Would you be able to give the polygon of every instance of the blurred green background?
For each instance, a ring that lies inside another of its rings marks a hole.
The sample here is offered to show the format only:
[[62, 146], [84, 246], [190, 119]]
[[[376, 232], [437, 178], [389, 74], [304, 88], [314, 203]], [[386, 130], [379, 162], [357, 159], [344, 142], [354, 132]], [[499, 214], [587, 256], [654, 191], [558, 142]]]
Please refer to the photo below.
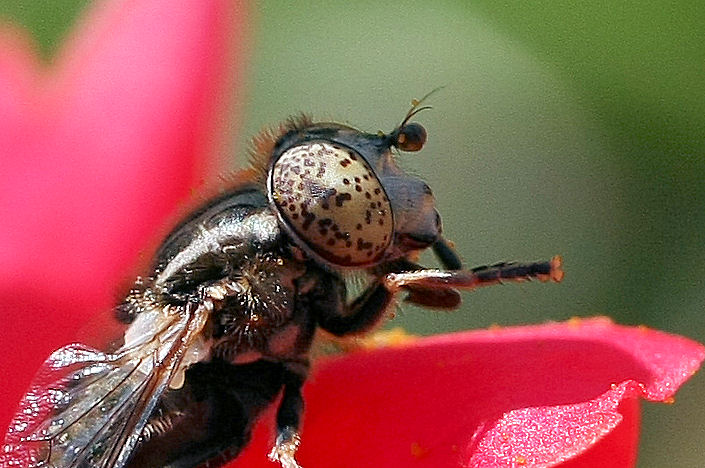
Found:
[[[567, 319], [573, 316], [606, 315], [623, 324], [643, 324], [705, 341], [705, 3], [693, 1], [533, 2], [460, 1], [392, 2], [267, 2], [255, 5], [251, 12], [254, 34], [242, 128], [235, 153], [243, 156], [248, 136], [299, 111], [311, 112], [316, 118], [341, 121], [369, 131], [391, 130], [407, 111], [410, 101], [443, 84], [445, 88], [430, 99], [434, 109], [417, 116], [430, 133], [425, 151], [403, 156], [403, 166], [423, 176], [435, 191], [447, 234], [470, 265], [517, 259], [532, 260], [563, 254], [567, 276], [561, 285], [528, 284], [491, 288], [467, 295], [463, 310], [452, 314], [431, 313], [406, 306], [394, 324], [422, 333]], [[705, 459], [705, 374], [701, 372], [684, 387], [673, 406], [646, 404], [639, 467], [702, 467]], [[5, 0], [0, 3], [0, 16], [28, 27], [35, 35], [48, 61], [77, 15], [89, 3], [85, 0]]]

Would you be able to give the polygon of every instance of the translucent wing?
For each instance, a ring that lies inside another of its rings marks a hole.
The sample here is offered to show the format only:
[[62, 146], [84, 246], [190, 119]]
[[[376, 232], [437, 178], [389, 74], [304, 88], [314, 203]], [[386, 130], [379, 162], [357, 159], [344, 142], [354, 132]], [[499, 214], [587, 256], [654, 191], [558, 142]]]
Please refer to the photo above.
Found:
[[126, 333], [124, 345], [113, 354], [104, 353], [80, 344], [69, 345], [54, 352], [43, 365], [24, 398], [8, 430], [0, 460], [1, 467], [84, 468], [123, 468], [139, 442], [141, 434], [159, 398], [175, 377], [182, 377], [185, 366], [197, 359], [202, 343], [201, 333], [210, 309], [205, 304], [198, 307], [155, 309], [148, 309], [139, 314]]

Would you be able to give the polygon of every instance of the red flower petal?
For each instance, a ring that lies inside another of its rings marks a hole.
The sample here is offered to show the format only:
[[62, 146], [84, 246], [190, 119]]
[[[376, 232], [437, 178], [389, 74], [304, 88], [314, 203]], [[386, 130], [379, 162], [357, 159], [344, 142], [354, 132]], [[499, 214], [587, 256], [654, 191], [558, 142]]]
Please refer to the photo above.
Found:
[[0, 36], [0, 134], [9, 135], [2, 148], [0, 215], [4, 222], [0, 234], [0, 310], [3, 320], [0, 375], [14, 377], [0, 388], [0, 427], [5, 425], [35, 371], [52, 350], [72, 339], [86, 318], [111, 305], [117, 287], [127, 276], [126, 270], [134, 266], [136, 252], [144, 248], [207, 171], [213, 169], [213, 152], [220, 139], [217, 134], [233, 83], [227, 80], [232, 59], [232, 31], [242, 30], [242, 16], [232, 14], [235, 9], [225, 1], [185, 3], [166, 0], [99, 2], [51, 69], [42, 70], [20, 40], [9, 33]]
[[[303, 466], [338, 467], [553, 466], [578, 455], [564, 466], [623, 467], [633, 465], [636, 458], [639, 396], [655, 400], [668, 400], [705, 358], [705, 348], [692, 341], [652, 330], [617, 326], [603, 318], [558, 324], [460, 333], [423, 339], [410, 346], [358, 353], [319, 362], [306, 389], [307, 408], [299, 460]], [[252, 445], [233, 466], [269, 466], [265, 456], [273, 438], [267, 422], [259, 427]]]

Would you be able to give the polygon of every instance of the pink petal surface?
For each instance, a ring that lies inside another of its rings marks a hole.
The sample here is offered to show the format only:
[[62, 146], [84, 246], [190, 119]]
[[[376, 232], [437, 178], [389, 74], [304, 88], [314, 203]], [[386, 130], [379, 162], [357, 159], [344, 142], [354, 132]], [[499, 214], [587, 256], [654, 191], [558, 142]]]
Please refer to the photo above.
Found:
[[[635, 381], [627, 381], [608, 392], [593, 400], [580, 404], [525, 408], [508, 412], [500, 419], [487, 428], [482, 428], [478, 433], [478, 442], [471, 445], [469, 467], [519, 466], [524, 465], [536, 467], [550, 467], [572, 458], [589, 448], [610, 432], [622, 422], [623, 416], [617, 409], [624, 398], [635, 398], [642, 395], [640, 386]], [[636, 459], [634, 450], [630, 455], [632, 464]]]
[[234, 65], [241, 62], [239, 40], [244, 34], [243, 6], [238, 2], [174, 2], [166, 0], [99, 1], [81, 22], [52, 67], [39, 64], [26, 40], [6, 26], [0, 34], [0, 134], [2, 138], [0, 181], [0, 216], [4, 222], [0, 235], [0, 315], [4, 320], [1, 340], [0, 375], [14, 377], [0, 386], [0, 430], [4, 428], [33, 374], [52, 350], [74, 339], [78, 328], [91, 316], [113, 304], [118, 287], [129, 279], [139, 251], [143, 251], [205, 176], [213, 172], [226, 121], [224, 114], [236, 84], [230, 77]]
[[[319, 362], [305, 390], [307, 406], [300, 456], [302, 466], [345, 467], [552, 466], [575, 457], [564, 466], [625, 467], [635, 463], [639, 420], [638, 399], [669, 400], [681, 384], [696, 371], [705, 356], [705, 348], [689, 340], [644, 328], [616, 326], [604, 318], [555, 324], [460, 333], [423, 339], [409, 346], [356, 353]], [[272, 442], [271, 430], [266, 422], [258, 427], [254, 441], [241, 458], [230, 466], [269, 467], [265, 454]]]

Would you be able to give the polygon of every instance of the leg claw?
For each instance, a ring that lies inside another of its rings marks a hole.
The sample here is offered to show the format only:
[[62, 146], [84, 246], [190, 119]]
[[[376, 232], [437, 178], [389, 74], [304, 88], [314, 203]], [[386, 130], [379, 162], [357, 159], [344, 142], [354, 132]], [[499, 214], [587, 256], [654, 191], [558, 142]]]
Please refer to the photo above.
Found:
[[291, 437], [284, 440], [278, 440], [275, 446], [273, 447], [268, 456], [271, 461], [275, 462], [279, 462], [282, 468], [302, 468], [297, 462], [295, 458], [295, 454], [300, 444], [300, 439], [299, 435], [294, 433]]

